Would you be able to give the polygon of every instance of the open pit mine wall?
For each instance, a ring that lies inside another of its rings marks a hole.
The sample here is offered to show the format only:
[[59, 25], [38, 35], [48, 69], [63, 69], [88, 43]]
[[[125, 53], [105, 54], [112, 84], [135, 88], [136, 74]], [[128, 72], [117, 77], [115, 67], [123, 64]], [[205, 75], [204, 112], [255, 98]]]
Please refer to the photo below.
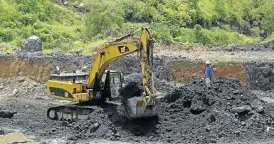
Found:
[[[44, 83], [48, 80], [50, 73], [54, 72], [54, 68], [58, 65], [62, 71], [72, 72], [72, 70], [78, 70], [86, 66], [89, 67], [92, 59], [90, 56], [82, 56], [64, 55], [48, 56], [42, 55], [38, 56], [26, 55], [19, 55], [15, 56], [9, 55], [0, 55], [0, 78], [6, 78], [16, 76], [27, 76], [32, 79], [40, 83]], [[233, 78], [240, 79], [243, 85], [247, 86], [255, 90], [270, 90], [274, 88], [274, 68], [273, 64], [269, 63], [257, 63], [253, 62], [245, 63], [219, 62], [214, 65], [214, 77], [223, 76]], [[164, 57], [156, 57], [154, 61], [154, 65], [153, 69], [154, 73], [157, 78], [162, 79], [169, 81], [175, 81], [178, 83], [187, 83], [192, 80], [199, 78], [203, 76], [204, 62], [200, 61], [181, 60], [177, 58]], [[125, 74], [134, 73], [139, 73], [141, 69], [140, 68], [139, 60], [134, 57], [128, 56], [119, 59], [111, 64], [110, 68], [120, 71]]]

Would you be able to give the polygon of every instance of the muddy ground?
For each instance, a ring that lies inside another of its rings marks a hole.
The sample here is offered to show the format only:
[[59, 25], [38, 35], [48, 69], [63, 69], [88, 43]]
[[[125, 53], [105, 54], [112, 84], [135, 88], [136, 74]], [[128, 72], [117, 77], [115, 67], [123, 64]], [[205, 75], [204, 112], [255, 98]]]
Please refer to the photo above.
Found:
[[[166, 68], [168, 61], [184, 60], [188, 59], [193, 60], [192, 57], [184, 58], [184, 56], [156, 56], [154, 66], [156, 85], [157, 90], [165, 96], [161, 102], [159, 117], [155, 119], [149, 119], [133, 121], [126, 119], [120, 111], [121, 107], [111, 107], [109, 106], [99, 107], [91, 114], [89, 119], [72, 123], [49, 120], [46, 116], [46, 112], [49, 107], [65, 104], [69, 102], [55, 100], [47, 97], [46, 90], [46, 85], [37, 82], [26, 76], [20, 75], [0, 79], [0, 109], [17, 112], [11, 119], [7, 118], [0, 118], [0, 135], [16, 132], [23, 133], [33, 141], [40, 143], [237, 143], [272, 143], [274, 134], [274, 125], [273, 121], [274, 115], [274, 101], [273, 92], [274, 84], [272, 80], [274, 76], [272, 63], [252, 62], [245, 63], [245, 67], [247, 72], [248, 83], [247, 87], [243, 86], [241, 82], [237, 79], [219, 78], [215, 78], [210, 89], [206, 88], [203, 80], [197, 79], [181, 86], [174, 86], [173, 80], [174, 76]], [[126, 82], [140, 80], [139, 67], [138, 61], [129, 56], [119, 60], [111, 67], [122, 71], [126, 78]], [[67, 57], [67, 61], [75, 61], [75, 69], [80, 68], [90, 61], [88, 57], [80, 60]], [[50, 59], [51, 63], [61, 63], [66, 56], [56, 60]], [[44, 61], [43, 56], [39, 56], [35, 55], [34, 63], [39, 60]], [[27, 55], [21, 55], [22, 59]], [[251, 59], [256, 56], [252, 55]], [[258, 57], [261, 55], [259, 51]]]

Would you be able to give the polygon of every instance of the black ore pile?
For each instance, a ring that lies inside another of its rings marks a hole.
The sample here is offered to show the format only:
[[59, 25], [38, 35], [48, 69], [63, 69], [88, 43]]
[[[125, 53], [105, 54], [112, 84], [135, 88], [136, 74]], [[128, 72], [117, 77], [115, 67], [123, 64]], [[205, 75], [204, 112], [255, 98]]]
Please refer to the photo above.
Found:
[[260, 63], [252, 62], [246, 64], [246, 71], [248, 75], [247, 76], [247, 80], [249, 83], [249, 85], [250, 89], [255, 90], [262, 90], [266, 91], [269, 90], [273, 90], [274, 88], [274, 70], [273, 72], [274, 65], [271, 63]]
[[177, 136], [173, 138], [167, 138], [173, 140], [177, 138], [191, 142], [195, 142], [210, 143], [220, 141], [225, 141], [247, 139], [253, 140], [256, 139], [262, 139], [273, 136], [273, 133], [267, 131], [268, 127], [272, 127], [272, 121], [273, 119], [269, 110], [268, 109], [270, 106], [261, 101], [249, 91], [241, 85], [240, 81], [223, 78], [218, 78], [214, 80], [210, 89], [205, 88], [204, 81], [195, 81], [192, 83], [183, 87], [176, 89], [167, 95], [165, 102], [162, 105], [162, 109], [161, 113], [165, 115], [161, 116], [162, 119], [162, 126], [165, 127], [163, 131], [165, 134], [162, 136], [172, 136], [179, 133], [182, 136]]
[[74, 128], [74, 139], [93, 138], [102, 138], [114, 140], [142, 142], [153, 141], [160, 141], [166, 143], [208, 143], [223, 142], [247, 140], [251, 141], [270, 138], [274, 136], [273, 115], [274, 106], [266, 104], [241, 85], [240, 81], [223, 78], [217, 78], [212, 82], [212, 86], [209, 90], [205, 87], [204, 81], [198, 80], [182, 87], [171, 90], [162, 101], [160, 108], [158, 119], [145, 119], [129, 120], [116, 111], [114, 107], [105, 107], [93, 114], [91, 119], [83, 123], [79, 123]]

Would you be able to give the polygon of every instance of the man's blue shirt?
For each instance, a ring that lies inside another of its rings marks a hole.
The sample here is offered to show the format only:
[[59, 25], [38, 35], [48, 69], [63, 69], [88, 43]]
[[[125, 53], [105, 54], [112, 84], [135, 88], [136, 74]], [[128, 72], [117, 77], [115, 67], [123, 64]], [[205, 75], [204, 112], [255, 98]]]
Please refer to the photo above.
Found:
[[206, 65], [205, 73], [204, 74], [205, 78], [211, 78], [212, 76], [213, 69], [212, 68], [209, 64], [207, 67]]

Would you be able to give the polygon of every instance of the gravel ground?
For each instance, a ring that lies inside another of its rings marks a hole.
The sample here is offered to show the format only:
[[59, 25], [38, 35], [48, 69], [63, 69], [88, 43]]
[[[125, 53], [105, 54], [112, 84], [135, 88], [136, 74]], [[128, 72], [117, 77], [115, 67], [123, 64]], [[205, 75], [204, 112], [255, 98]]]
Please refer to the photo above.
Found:
[[247, 62], [253, 61], [260, 62], [273, 62], [274, 60], [273, 53], [274, 55], [273, 43], [267, 43], [263, 44], [257, 44], [241, 45], [237, 45], [225, 48], [213, 48], [209, 49], [206, 47], [199, 45], [189, 45], [189, 46], [182, 44], [177, 44], [169, 46], [161, 45], [157, 45], [155, 49], [155, 55], [159, 55], [159, 56], [163, 55], [168, 56], [176, 56], [181, 58], [185, 58], [193, 60], [207, 60], [226, 61]]

